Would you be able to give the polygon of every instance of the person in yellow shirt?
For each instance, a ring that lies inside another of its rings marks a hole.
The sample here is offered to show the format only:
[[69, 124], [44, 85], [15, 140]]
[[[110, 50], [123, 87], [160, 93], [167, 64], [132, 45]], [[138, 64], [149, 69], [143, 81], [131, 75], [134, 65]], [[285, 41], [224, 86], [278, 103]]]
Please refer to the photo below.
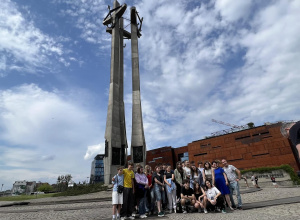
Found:
[[133, 201], [135, 191], [134, 180], [135, 176], [133, 171], [134, 165], [132, 162], [128, 162], [128, 168], [123, 170], [124, 177], [124, 181], [123, 200], [123, 205], [121, 211], [121, 219], [135, 219], [132, 215], [134, 204], [134, 199]]

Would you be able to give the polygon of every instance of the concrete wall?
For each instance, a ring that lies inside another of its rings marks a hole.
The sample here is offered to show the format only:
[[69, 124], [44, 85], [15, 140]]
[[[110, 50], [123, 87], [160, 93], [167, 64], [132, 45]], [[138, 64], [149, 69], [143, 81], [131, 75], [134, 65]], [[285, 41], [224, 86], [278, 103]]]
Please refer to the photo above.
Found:
[[[293, 183], [291, 179], [289, 174], [283, 170], [275, 170], [270, 172], [264, 173], [247, 172], [244, 174], [243, 175], [248, 178], [247, 179], [248, 185], [251, 187], [253, 187], [253, 185], [251, 181], [251, 176], [254, 175], [258, 177], [258, 185], [263, 188], [266, 187], [274, 187], [271, 181], [271, 178], [272, 174], [275, 178], [276, 182], [279, 186], [285, 186], [285, 187], [289, 186], [293, 186]], [[241, 180], [240, 182], [240, 186], [242, 187], [246, 187], [244, 180]]]

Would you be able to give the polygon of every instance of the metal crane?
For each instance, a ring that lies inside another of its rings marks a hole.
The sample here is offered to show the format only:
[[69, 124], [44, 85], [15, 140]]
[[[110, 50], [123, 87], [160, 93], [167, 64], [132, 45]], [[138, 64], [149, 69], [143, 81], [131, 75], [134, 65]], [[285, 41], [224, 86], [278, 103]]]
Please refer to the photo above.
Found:
[[241, 128], [244, 126], [240, 126], [228, 123], [221, 121], [217, 121], [219, 120], [212, 119], [212, 123], [213, 122], [221, 124], [234, 128]]

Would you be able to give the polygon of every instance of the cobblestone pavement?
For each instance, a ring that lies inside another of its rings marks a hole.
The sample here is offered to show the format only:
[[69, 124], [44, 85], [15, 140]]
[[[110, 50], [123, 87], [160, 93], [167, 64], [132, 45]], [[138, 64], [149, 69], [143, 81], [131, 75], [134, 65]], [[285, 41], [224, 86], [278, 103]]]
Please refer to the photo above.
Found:
[[[111, 201], [92, 202], [88, 201], [81, 203], [74, 203], [75, 201], [88, 199], [103, 198], [103, 200], [111, 195], [111, 191], [91, 194], [73, 197], [66, 197], [46, 198], [34, 200], [31, 200], [29, 206], [20, 206], [0, 207], [0, 220], [6, 220], [25, 219], [27, 220], [34, 219], [38, 220], [43, 219], [55, 219], [59, 220], [76, 219], [80, 220], [111, 219]], [[248, 220], [246, 219], [251, 219], [294, 220], [299, 219], [300, 213], [300, 203], [296, 203], [292, 204], [288, 204], [251, 209], [242, 211], [238, 210], [231, 212], [229, 210], [227, 214], [217, 213], [210, 213], [206, 214], [202, 213], [174, 214], [168, 214], [164, 217], [160, 218], [152, 216], [147, 219], [171, 219], [175, 220], [184, 219], [204, 219], [211, 220], [216, 219], [220, 220], [239, 219]], [[243, 194], [242, 198], [244, 205], [248, 204], [270, 200], [300, 196], [300, 188], [265, 188], [263, 190], [251, 193]], [[69, 201], [74, 199], [74, 202], [69, 202], [66, 204], [45, 204], [45, 202], [50, 202]]]

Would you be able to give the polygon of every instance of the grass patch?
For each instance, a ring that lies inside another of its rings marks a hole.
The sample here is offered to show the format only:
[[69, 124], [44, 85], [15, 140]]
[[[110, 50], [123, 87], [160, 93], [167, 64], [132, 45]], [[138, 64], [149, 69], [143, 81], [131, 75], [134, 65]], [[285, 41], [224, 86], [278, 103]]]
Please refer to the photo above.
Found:
[[57, 193], [53, 193], [49, 194], [38, 194], [37, 196], [35, 195], [24, 195], [12, 196], [4, 197], [0, 197], [0, 201], [20, 201], [36, 199], [43, 198], [52, 197]]
[[241, 173], [244, 174], [247, 172], [264, 173], [272, 172], [272, 171], [281, 169], [285, 171], [289, 174], [292, 181], [294, 185], [300, 185], [300, 179], [296, 174], [293, 168], [289, 165], [284, 164], [284, 165], [273, 167], [263, 167], [250, 169], [246, 170], [242, 170]]
[[103, 191], [107, 190], [107, 186], [105, 186], [102, 184], [92, 184], [88, 185], [75, 185], [74, 187], [70, 188], [69, 187], [66, 191], [55, 194], [54, 197], [65, 196], [74, 196], [91, 193]]

